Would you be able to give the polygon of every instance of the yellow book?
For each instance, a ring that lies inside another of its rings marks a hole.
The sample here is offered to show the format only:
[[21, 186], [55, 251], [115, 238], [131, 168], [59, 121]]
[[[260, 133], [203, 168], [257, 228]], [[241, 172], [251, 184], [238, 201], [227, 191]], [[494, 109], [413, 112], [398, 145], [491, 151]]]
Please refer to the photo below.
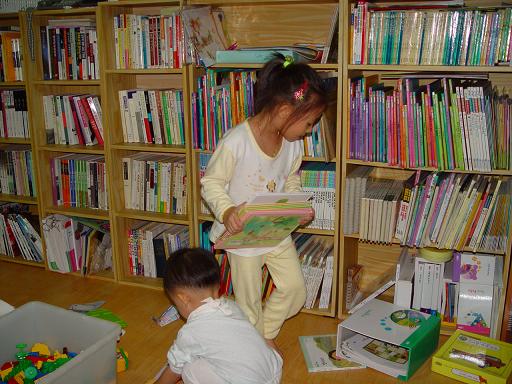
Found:
[[433, 371], [466, 383], [506, 384], [512, 372], [512, 345], [507, 343], [479, 335], [460, 330], [457, 330], [448, 340], [436, 353], [433, 357], [432, 362], [432, 369]]

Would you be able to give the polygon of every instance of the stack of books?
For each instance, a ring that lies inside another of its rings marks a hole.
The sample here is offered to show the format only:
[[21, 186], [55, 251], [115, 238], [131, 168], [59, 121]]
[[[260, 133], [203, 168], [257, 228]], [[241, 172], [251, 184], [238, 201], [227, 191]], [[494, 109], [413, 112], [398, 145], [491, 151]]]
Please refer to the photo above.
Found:
[[104, 145], [104, 133], [102, 119], [102, 110], [98, 96], [90, 95], [43, 95], [43, 101], [46, 135], [46, 140], [48, 144], [74, 145]]
[[99, 79], [100, 75], [97, 37], [95, 21], [91, 19], [56, 19], [48, 21], [48, 25], [40, 27], [41, 46], [44, 80], [86, 80]]
[[184, 145], [185, 141], [183, 99], [183, 90], [120, 90], [119, 97], [121, 120], [123, 131], [123, 141], [129, 143], [137, 142], [146, 143], [176, 145]]
[[32, 158], [32, 151], [27, 146], [6, 146], [0, 152], [0, 193], [4, 194], [35, 197], [36, 195], [36, 189]]
[[23, 70], [23, 48], [21, 44], [21, 35], [19, 30], [13, 30], [18, 27], [0, 27], [0, 81], [5, 82], [24, 81]]
[[26, 91], [23, 89], [5, 89], [0, 91], [0, 138], [29, 138], [30, 136], [28, 121], [28, 115], [26, 95]]

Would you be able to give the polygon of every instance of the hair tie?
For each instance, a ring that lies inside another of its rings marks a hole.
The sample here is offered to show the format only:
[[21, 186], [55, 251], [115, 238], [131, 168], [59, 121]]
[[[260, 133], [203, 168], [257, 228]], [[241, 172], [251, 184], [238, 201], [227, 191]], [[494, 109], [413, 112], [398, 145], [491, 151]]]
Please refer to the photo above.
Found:
[[294, 93], [293, 95], [295, 100], [298, 101], [304, 101], [305, 93], [307, 92], [308, 88], [308, 82], [309, 81], [305, 80], [304, 81]]
[[282, 65], [283, 65], [283, 68], [287, 68], [288, 66], [294, 62], [294, 60], [292, 56], [285, 56], [285, 60]]

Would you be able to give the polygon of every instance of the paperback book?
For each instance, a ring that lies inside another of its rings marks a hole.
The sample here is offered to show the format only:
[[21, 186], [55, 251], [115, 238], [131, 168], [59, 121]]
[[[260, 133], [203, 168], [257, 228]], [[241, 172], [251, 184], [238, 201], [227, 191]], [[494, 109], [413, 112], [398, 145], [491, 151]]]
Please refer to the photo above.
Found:
[[225, 231], [219, 238], [215, 244], [215, 248], [220, 249], [251, 248], [271, 247], [279, 244], [296, 229], [304, 218], [313, 214], [310, 200], [313, 194], [307, 193], [273, 193], [258, 195], [240, 209], [239, 215], [244, 226], [241, 232], [234, 234]]
[[332, 334], [329, 335], [299, 336], [299, 340], [308, 372], [316, 372], [340, 370], [365, 368], [365, 366], [348, 360], [342, 357], [338, 357], [336, 354], [336, 334]]

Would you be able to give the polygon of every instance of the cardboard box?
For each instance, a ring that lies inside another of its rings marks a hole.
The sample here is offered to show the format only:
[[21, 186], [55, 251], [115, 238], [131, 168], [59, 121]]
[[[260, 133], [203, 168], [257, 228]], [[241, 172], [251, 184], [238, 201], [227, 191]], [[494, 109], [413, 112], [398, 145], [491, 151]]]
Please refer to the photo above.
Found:
[[512, 344], [507, 343], [476, 334], [461, 330], [457, 330], [434, 355], [432, 361], [432, 370], [443, 375], [468, 383], [506, 384], [511, 375], [512, 369]]
[[29, 349], [34, 343], [42, 343], [47, 344], [52, 352], [67, 347], [70, 352], [77, 352], [77, 356], [53, 372], [38, 380], [37, 384], [62, 384], [79, 383], [83, 384], [116, 383], [116, 342], [121, 330], [119, 325], [40, 302], [29, 302], [0, 318], [0, 362], [16, 360], [15, 355], [18, 351], [16, 344], [23, 343], [27, 344]]
[[437, 349], [440, 329], [440, 318], [402, 307], [376, 299], [369, 302], [346, 320], [338, 325], [336, 355], [351, 359], [357, 362], [403, 380], [409, 379], [413, 374], [430, 356]]

